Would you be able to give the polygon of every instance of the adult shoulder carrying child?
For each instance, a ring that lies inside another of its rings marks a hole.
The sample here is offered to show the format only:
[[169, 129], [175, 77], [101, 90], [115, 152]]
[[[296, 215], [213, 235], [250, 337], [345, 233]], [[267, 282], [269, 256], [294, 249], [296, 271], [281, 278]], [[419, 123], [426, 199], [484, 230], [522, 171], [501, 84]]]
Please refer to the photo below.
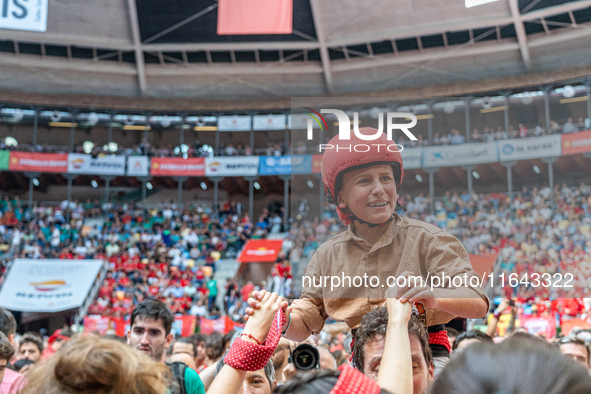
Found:
[[[397, 146], [383, 135], [376, 140], [368, 141], [351, 132], [350, 140], [340, 140], [337, 134], [326, 146], [321, 163], [323, 184], [329, 203], [336, 205], [339, 218], [348, 225], [347, 230], [324, 242], [311, 258], [304, 277], [301, 298], [294, 301], [288, 311], [289, 317], [284, 329], [284, 336], [298, 342], [322, 330], [325, 321], [329, 316], [355, 329], [366, 312], [385, 304], [385, 291], [394, 285], [398, 287], [396, 295], [401, 301], [414, 303], [420, 319], [429, 329], [434, 356], [449, 357], [449, 344], [443, 325], [455, 317], [482, 318], [488, 313], [489, 302], [478, 275], [472, 268], [467, 251], [457, 239], [439, 228], [420, 221], [401, 217], [395, 213], [400, 188], [404, 174], [402, 158]], [[358, 133], [365, 135], [375, 135], [379, 130], [363, 127]], [[257, 300], [251, 297], [248, 305], [257, 309]]]

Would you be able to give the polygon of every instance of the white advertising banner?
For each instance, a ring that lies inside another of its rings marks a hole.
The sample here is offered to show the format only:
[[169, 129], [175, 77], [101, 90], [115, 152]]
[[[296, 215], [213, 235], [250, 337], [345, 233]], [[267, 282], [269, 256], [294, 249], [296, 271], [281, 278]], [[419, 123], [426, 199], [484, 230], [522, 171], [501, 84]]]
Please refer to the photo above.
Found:
[[16, 259], [13, 264], [0, 290], [0, 306], [11, 310], [27, 312], [57, 312], [80, 307], [88, 294], [103, 265], [103, 260], [54, 260]]
[[259, 161], [259, 157], [217, 157], [213, 158], [206, 158], [205, 175], [210, 176], [254, 176], [258, 175]]
[[127, 175], [132, 176], [147, 176], [149, 173], [150, 164], [149, 166], [149, 158], [146, 156], [130, 156], [127, 160]]
[[251, 131], [251, 116], [219, 116], [218, 119], [218, 131]]
[[561, 147], [562, 147], [561, 134], [547, 136], [518, 139], [504, 140], [498, 141], [499, 145], [500, 161], [506, 161], [530, 159], [550, 157], [560, 156], [562, 152]]
[[401, 151], [401, 155], [403, 160], [403, 167], [406, 169], [417, 169], [421, 168], [422, 160], [422, 148], [405, 148]]
[[288, 129], [293, 130], [306, 130], [307, 128], [308, 120], [312, 120], [312, 128], [320, 128], [320, 126], [310, 115], [306, 114], [293, 114], [288, 116]]
[[286, 115], [255, 115], [253, 118], [253, 130], [286, 130]]
[[68, 156], [68, 173], [73, 174], [109, 175], [125, 175], [125, 156], [120, 156], [112, 155], [94, 158], [90, 155], [84, 154], [74, 154], [70, 153]]
[[43, 32], [47, 31], [47, 22], [48, 4], [49, 0], [37, 0], [33, 1], [25, 0], [0, 0], [0, 28], [7, 29]]
[[423, 168], [479, 164], [484, 163], [499, 162], [498, 149], [496, 142], [487, 142], [485, 143], [472, 143], [455, 145], [427, 147], [423, 148]]

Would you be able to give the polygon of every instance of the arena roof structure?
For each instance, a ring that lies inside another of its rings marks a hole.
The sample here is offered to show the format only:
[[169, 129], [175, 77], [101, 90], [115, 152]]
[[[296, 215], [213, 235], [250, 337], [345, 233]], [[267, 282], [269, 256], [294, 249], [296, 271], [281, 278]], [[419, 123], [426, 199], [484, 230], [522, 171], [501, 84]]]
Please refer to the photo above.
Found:
[[464, 94], [546, 83], [591, 75], [591, 22], [591, 0], [568, 1], [552, 0], [502, 0], [467, 9], [463, 0], [407, 0], [362, 2], [350, 0], [293, 0], [293, 34], [236, 36], [216, 35], [218, 1], [208, 0], [189, 2], [174, 0], [113, 0], [102, 2], [83, 2], [72, 0], [51, 0], [49, 4], [46, 33], [0, 29], [0, 101], [39, 103], [47, 93], [67, 96], [74, 104], [93, 103], [93, 96], [121, 97], [123, 103], [139, 108], [156, 99], [161, 107], [195, 108], [198, 99], [209, 100], [203, 106], [224, 107], [212, 100], [230, 100], [234, 109], [240, 99], [253, 108], [289, 107], [290, 96], [347, 95], [362, 96], [368, 93], [383, 97], [395, 94], [410, 97]]

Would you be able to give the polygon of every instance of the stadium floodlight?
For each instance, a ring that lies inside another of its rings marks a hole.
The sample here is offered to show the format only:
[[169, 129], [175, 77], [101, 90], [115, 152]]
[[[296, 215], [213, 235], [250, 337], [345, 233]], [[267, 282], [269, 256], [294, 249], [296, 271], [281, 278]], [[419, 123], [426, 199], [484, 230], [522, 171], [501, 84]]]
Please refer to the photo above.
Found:
[[453, 102], [449, 101], [445, 103], [443, 107], [443, 111], [447, 114], [452, 114], [455, 110], [455, 106]]
[[534, 172], [536, 172], [536, 174], [540, 174], [541, 172], [540, 168], [536, 165], [534, 165], [533, 168]]
[[259, 183], [258, 182], [254, 182], [253, 185], [255, 189], [260, 190], [261, 187]]
[[474, 171], [473, 170], [472, 174], [475, 179], [480, 179], [480, 176], [478, 172]]
[[490, 97], [489, 96], [485, 96], [482, 100], [482, 107], [485, 109], [490, 109], [492, 106], [492, 101]]
[[200, 185], [203, 190], [207, 190], [207, 185], [203, 182], [202, 181]]
[[469, 8], [486, 4], [498, 1], [500, 0], [465, 0], [465, 7], [468, 8]]
[[189, 150], [189, 146], [185, 144], [181, 144], [180, 146], [180, 150], [183, 154], [188, 152]]
[[379, 108], [375, 107], [374, 107], [370, 109], [369, 114], [372, 119], [378, 119], [378, 118], [380, 114]]
[[98, 182], [97, 184], [96, 180], [92, 180], [91, 183], [91, 184], [93, 188], [97, 188], [98, 186]]
[[163, 115], [165, 116], [161, 117], [160, 124], [162, 127], [167, 128], [171, 125], [172, 122], [169, 116], [167, 115]]
[[310, 180], [309, 181], [308, 179], [307, 184], [309, 187], [309, 188], [313, 188], [314, 187], [314, 183]]
[[576, 92], [574, 87], [570, 85], [567, 85], [563, 87], [562, 91], [562, 95], [566, 98], [571, 98], [575, 96]]
[[11, 120], [15, 122], [18, 122], [22, 120], [24, 116], [24, 113], [22, 109], [15, 109], [12, 115], [12, 119]]
[[94, 143], [90, 141], [85, 141], [83, 144], [83, 150], [86, 154], [90, 154], [92, 151], [94, 147]]
[[423, 180], [423, 178], [418, 174], [417, 173], [415, 177], [418, 182], [422, 182]]
[[114, 142], [109, 142], [108, 147], [107, 145], [107, 150], [113, 153], [117, 152], [118, 150], [118, 144]]
[[146, 187], [148, 190], [152, 190], [153, 189], [153, 185], [149, 182], [146, 182]]
[[92, 112], [87, 115], [87, 120], [89, 124], [94, 126], [95, 125], [98, 123], [99, 119], [98, 113]]
[[60, 112], [56, 110], [55, 111], [54, 110], [50, 116], [50, 120], [53, 122], [60, 122], [62, 118], [62, 116]]
[[9, 136], [7, 136], [4, 142], [6, 146], [11, 146], [16, 147], [18, 144], [17, 140], [13, 137]]

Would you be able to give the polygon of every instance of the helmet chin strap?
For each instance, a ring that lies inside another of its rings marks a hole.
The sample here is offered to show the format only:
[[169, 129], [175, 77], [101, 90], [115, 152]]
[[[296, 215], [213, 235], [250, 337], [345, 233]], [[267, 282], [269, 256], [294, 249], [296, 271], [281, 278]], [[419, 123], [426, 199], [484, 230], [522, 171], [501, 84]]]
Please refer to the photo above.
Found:
[[360, 224], [364, 224], [371, 228], [378, 227], [383, 227], [393, 220], [394, 216], [393, 214], [387, 221], [380, 223], [370, 223], [363, 220], [357, 217], [351, 210], [348, 206], [343, 208], [337, 205], [337, 211], [340, 218], [345, 221], [345, 224], [348, 225], [356, 221], [360, 223]]

